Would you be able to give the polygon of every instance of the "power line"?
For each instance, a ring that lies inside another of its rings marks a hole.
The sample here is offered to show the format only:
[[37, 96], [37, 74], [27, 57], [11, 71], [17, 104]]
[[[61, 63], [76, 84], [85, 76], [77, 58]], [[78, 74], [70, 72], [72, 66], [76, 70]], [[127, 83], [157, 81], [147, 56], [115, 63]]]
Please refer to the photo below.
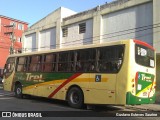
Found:
[[[108, 35], [112, 35], [113, 34], [113, 36], [102, 38], [102, 40], [107, 38], [111, 38], [125, 35], [129, 34], [143, 31], [155, 28], [160, 27], [160, 26], [153, 27], [153, 26], [158, 25], [160, 24], [160, 23], [157, 23], [157, 24], [145, 26], [134, 28], [121, 31], [119, 31], [111, 33], [106, 34], [99, 36], [91, 37], [83, 39], [81, 39], [73, 41], [63, 43], [59, 44], [57, 44], [49, 46], [39, 47], [41, 48], [54, 47], [59, 46], [64, 44], [65, 45], [71, 43], [73, 44], [71, 45], [76, 45], [72, 43], [75, 42], [81, 41], [80, 42], [83, 40], [84, 42], [83, 41], [84, 45], [86, 43], [92, 43], [92, 40], [85, 41], [87, 40], [85, 39], [92, 39], [98, 37], [98, 39], [93, 41], [99, 41], [100, 40], [99, 37], [102, 37]], [[118, 33], [122, 33], [123, 32], [127, 32], [127, 33], [120, 34], [118, 35], [114, 35], [114, 34]], [[38, 48], [26, 48], [29, 49], [40, 49]], [[127, 31], [132, 31], [134, 32], [129, 32]], [[10, 38], [6, 37], [4, 37], [8, 39]], [[132, 30], [137, 30], [135, 31]], [[137, 38], [136, 35], [135, 37]], [[2, 35], [1, 37], [3, 37]], [[143, 37], [142, 35], [141, 37]], [[141, 30], [138, 30], [139, 29]]]
[[[41, 49], [42, 48], [53, 47], [60, 46], [60, 45], [72, 43], [80, 41], [81, 43], [82, 39], [83, 41], [87, 39], [97, 38], [95, 37], [99, 38], [96, 40], [94, 39], [94, 41], [99, 41], [100, 40], [99, 37], [102, 37], [108, 35], [112, 35], [114, 36], [111, 36], [103, 38], [101, 39], [114, 38], [112, 37], [117, 37], [130, 34], [138, 32], [140, 32], [148, 30], [155, 28], [156, 28], [160, 27], [160, 26], [155, 26], [158, 25], [160, 24], [160, 23], [155, 24], [146, 26], [145, 26], [134, 28], [121, 31], [113, 32], [114, 33], [105, 34], [100, 36], [90, 37], [89, 38], [81, 39], [73, 41], [63, 43], [59, 44], [57, 44], [50, 46], [44, 46], [39, 48]], [[86, 43], [92, 42], [92, 40], [90, 40], [88, 41], [86, 42], [86, 41], [82, 43]], [[26, 48], [28, 49], [32, 49], [30, 50], [35, 49], [40, 49], [38, 48]], [[117, 35], [113, 35], [116, 34], [117, 33], [121, 33], [122, 34]], [[123, 33], [124, 32], [128, 32], [127, 33]], [[72, 44], [70, 45], [74, 45], [76, 44]], [[127, 31], [131, 31], [132, 32], [129, 32]], [[135, 30], [137, 31], [132, 31], [134, 30]], [[137, 38], [136, 35], [135, 38]], [[142, 35], [141, 37], [143, 37]]]

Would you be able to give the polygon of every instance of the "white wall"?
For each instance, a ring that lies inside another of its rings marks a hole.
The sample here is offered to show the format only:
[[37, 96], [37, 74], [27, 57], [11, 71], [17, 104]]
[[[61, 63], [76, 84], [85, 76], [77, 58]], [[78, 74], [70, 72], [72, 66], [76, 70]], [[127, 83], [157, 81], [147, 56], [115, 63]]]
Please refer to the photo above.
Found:
[[[68, 36], [66, 37], [62, 37], [61, 46], [62, 47], [69, 47], [75, 45], [79, 46], [80, 45], [91, 44], [93, 41], [93, 37], [92, 39], [93, 33], [93, 19], [91, 19], [77, 23], [72, 24], [65, 27], [68, 27]], [[82, 23], [83, 23], [86, 22], [86, 32], [84, 33], [79, 34], [79, 24]]]
[[26, 35], [24, 39], [25, 43], [24, 45], [26, 45], [24, 47], [26, 52], [37, 51], [36, 44], [36, 33], [31, 33], [33, 34]]
[[74, 11], [64, 7], [61, 7], [61, 18], [64, 18], [75, 14], [78, 13]]
[[39, 50], [47, 50], [56, 48], [56, 28], [52, 28], [50, 29], [44, 30], [39, 33], [40, 34], [39, 37], [39, 48], [38, 46]]
[[[152, 45], [153, 45], [153, 30], [151, 25], [153, 24], [153, 7], [152, 3], [146, 3], [148, 4], [144, 4], [137, 6], [125, 9], [105, 15], [102, 16], [102, 31], [101, 36], [102, 34], [102, 38], [101, 42], [104, 42], [112, 40], [128, 39], [133, 38], [142, 40]], [[139, 29], [134, 29], [137, 28]], [[145, 26], [147, 27], [144, 27]]]

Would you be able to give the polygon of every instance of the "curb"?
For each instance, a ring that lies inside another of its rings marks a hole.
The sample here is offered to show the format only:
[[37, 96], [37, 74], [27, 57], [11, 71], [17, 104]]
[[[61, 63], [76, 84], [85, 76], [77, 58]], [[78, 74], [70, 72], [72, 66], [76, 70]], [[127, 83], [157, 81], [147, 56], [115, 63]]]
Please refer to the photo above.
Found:
[[136, 106], [138, 105], [132, 106], [126, 106], [126, 108], [129, 108], [139, 110], [152, 111], [160, 111], [160, 104], [143, 104], [145, 105], [140, 105]]

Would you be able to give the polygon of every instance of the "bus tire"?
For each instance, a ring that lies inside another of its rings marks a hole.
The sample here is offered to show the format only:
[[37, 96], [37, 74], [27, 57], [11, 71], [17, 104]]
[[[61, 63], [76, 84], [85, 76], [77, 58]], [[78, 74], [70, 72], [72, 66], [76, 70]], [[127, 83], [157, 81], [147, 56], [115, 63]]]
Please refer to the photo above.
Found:
[[23, 98], [22, 89], [22, 88], [21, 84], [17, 84], [15, 87], [15, 96], [18, 98]]
[[81, 89], [77, 87], [72, 87], [69, 91], [67, 95], [67, 99], [68, 103], [71, 107], [79, 109], [83, 107], [84, 103], [84, 97], [83, 93]]

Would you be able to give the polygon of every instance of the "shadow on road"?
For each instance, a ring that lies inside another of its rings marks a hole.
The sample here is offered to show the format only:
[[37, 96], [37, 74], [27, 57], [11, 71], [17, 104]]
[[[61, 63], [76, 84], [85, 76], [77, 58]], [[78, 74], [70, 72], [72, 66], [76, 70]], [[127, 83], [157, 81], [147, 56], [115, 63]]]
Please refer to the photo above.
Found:
[[[52, 99], [50, 99], [41, 97], [29, 96], [28, 95], [23, 98], [25, 99], [32, 100], [33, 103], [38, 103], [36, 102], [43, 103], [55, 104], [59, 106], [64, 107], [70, 108], [70, 107], [67, 102], [67, 101]], [[98, 112], [106, 111], [104, 112], [111, 111], [109, 112], [114, 111], [119, 111], [123, 110], [122, 108], [118, 108], [114, 106], [110, 105], [90, 105], [88, 106], [91, 106], [91, 109], [87, 109], [89, 108], [87, 107], [88, 105], [86, 105], [81, 110], [93, 111]]]

